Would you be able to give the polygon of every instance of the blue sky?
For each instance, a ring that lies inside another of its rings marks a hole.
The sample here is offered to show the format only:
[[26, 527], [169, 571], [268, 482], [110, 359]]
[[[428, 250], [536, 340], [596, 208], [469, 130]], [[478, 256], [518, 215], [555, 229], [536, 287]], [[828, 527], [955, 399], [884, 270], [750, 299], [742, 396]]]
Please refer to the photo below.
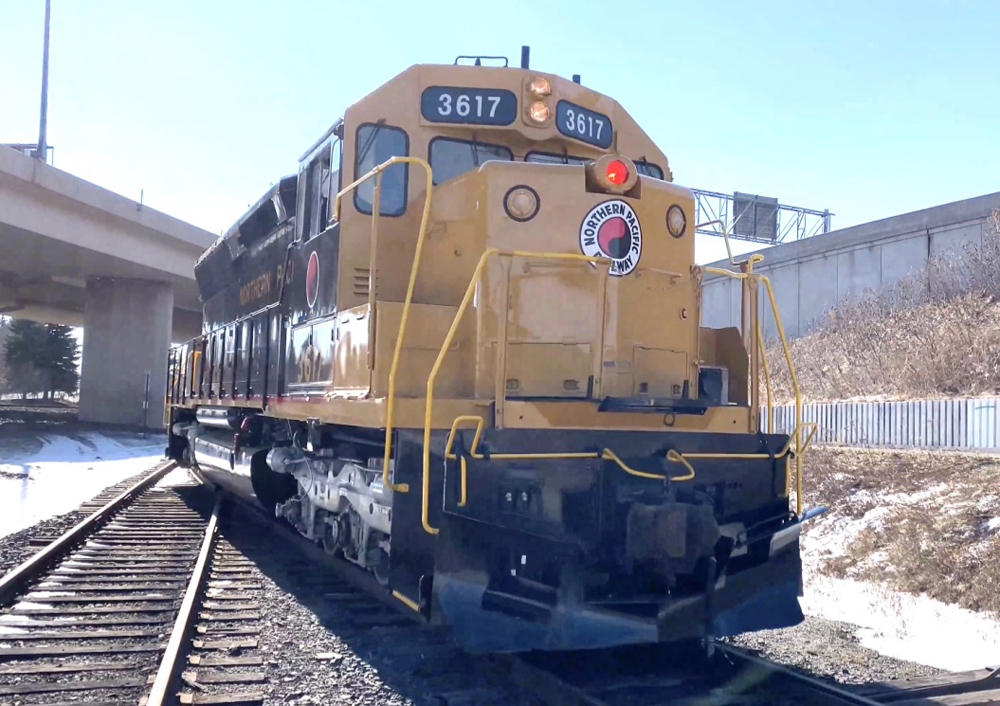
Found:
[[[52, 0], [49, 140], [55, 147], [55, 165], [136, 200], [143, 189], [146, 204], [218, 233], [232, 223], [278, 176], [295, 171], [297, 156], [359, 97], [413, 63], [450, 63], [458, 53], [506, 54], [516, 63], [521, 43], [532, 45], [532, 67], [564, 75], [581, 73], [585, 84], [618, 98], [663, 149], [679, 184], [726, 192], [737, 190], [779, 197], [783, 203], [833, 210], [835, 228], [1000, 190], [1000, 57], [993, 46], [1000, 35], [1000, 3], [982, 2], [592, 2], [382, 2], [214, 0]], [[0, 0], [0, 143], [37, 140], [43, 0]]]

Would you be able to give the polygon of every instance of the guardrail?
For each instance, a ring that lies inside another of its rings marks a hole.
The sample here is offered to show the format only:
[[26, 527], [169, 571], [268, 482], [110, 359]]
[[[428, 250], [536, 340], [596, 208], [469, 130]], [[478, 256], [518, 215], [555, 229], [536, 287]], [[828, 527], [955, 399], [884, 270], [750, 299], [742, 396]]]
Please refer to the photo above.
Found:
[[[933, 399], [893, 401], [810, 403], [802, 406], [803, 421], [815, 423], [817, 427], [815, 443], [893, 448], [958, 449], [1000, 451], [1000, 397], [987, 398]], [[776, 431], [786, 433], [795, 427], [795, 410], [793, 405], [777, 405], [770, 416], [764, 407], [760, 413], [770, 426], [772, 422]]]

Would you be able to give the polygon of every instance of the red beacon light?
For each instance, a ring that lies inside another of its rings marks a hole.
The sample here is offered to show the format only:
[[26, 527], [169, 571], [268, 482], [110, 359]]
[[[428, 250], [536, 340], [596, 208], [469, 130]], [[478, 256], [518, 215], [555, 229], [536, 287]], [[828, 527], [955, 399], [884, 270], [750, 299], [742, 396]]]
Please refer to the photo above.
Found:
[[627, 181], [629, 177], [629, 169], [625, 162], [619, 159], [613, 159], [607, 163], [606, 170], [606, 178], [609, 183], [618, 186], [624, 185]]

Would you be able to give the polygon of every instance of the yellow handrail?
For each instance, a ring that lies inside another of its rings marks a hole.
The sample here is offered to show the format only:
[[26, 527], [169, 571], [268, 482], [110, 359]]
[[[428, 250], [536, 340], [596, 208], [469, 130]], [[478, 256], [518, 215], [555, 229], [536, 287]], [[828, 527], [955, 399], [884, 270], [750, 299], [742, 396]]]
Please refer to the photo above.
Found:
[[[485, 455], [478, 452], [478, 447], [485, 425], [485, 418], [474, 415], [461, 415], [453, 421], [445, 448], [445, 457], [450, 460], [460, 460], [460, 494], [459, 507], [464, 507], [467, 502], [467, 458], [484, 459]], [[695, 476], [694, 469], [683, 454], [673, 449], [668, 450], [666, 457], [669, 461], [679, 463], [684, 466], [687, 471], [686, 475], [669, 477], [662, 474], [655, 474], [631, 468], [609, 448], [603, 448], [600, 453], [590, 452], [517, 453], [491, 453], [489, 459], [511, 460], [589, 459], [598, 458], [612, 461], [628, 474], [647, 479], [682, 481], [692, 480]], [[459, 424], [466, 421], [473, 421], [477, 423], [475, 434], [469, 451], [461, 456], [454, 454], [452, 449]], [[429, 522], [425, 522], [424, 529], [432, 534], [436, 534], [438, 530], [429, 527]], [[424, 507], [423, 517], [426, 521], [429, 507], [429, 498]]]
[[[490, 248], [483, 252], [433, 365], [427, 382], [424, 426], [422, 476], [422, 527], [430, 534], [436, 534], [440, 531], [429, 524], [430, 442], [435, 380], [490, 256], [498, 256], [583, 261], [594, 263], [608, 263], [607, 258], [595, 258], [577, 254], [536, 252]], [[453, 421], [445, 448], [445, 458], [452, 460], [460, 458], [460, 507], [467, 503], [467, 458], [484, 458], [477, 451], [486, 422], [481, 416], [461, 415]], [[765, 282], [792, 377], [797, 397], [797, 409], [801, 409], [798, 386], [770, 283], [765, 276], [753, 273], [753, 265], [764, 258], [756, 254], [747, 259], [748, 271], [743, 274], [717, 268], [704, 269], [740, 279], [756, 278]], [[681, 453], [671, 449], [667, 454], [668, 460], [683, 464], [689, 473], [669, 479], [677, 481], [693, 479], [695, 472], [687, 458], [771, 458], [770, 454], [715, 454]], [[816, 432], [815, 423], [808, 423], [814, 428], [803, 445], [801, 437], [801, 414], [798, 414], [797, 427], [775, 459], [786, 456], [794, 439], [796, 447], [798, 513], [801, 514], [801, 455]], [[509, 460], [570, 459], [595, 458], [593, 452], [571, 452], [567, 453], [490, 453], [490, 458]], [[475, 420], [477, 425], [471, 451], [459, 458], [451, 452], [459, 423]], [[665, 480], [668, 476], [648, 473], [631, 468], [609, 449], [605, 448], [599, 454], [600, 458], [613, 461], [627, 473], [640, 477]], [[771, 405], [770, 386], [768, 381], [768, 404]], [[765, 372], [769, 382], [769, 370]]]
[[[437, 534], [438, 530], [430, 526], [428, 518], [429, 509], [430, 459], [430, 441], [434, 386], [438, 372], [476, 289], [487, 261], [495, 255], [510, 257], [518, 256], [539, 259], [552, 259], [610, 265], [611, 260], [607, 258], [592, 257], [574, 253], [557, 253], [514, 250], [502, 250], [498, 248], [487, 248], [480, 258], [437, 357], [433, 365], [427, 381], [423, 446], [422, 509], [422, 525], [429, 534]], [[392, 391], [390, 387], [389, 405], [392, 403]], [[414, 260], [414, 271], [417, 266]]]
[[[805, 451], [818, 429], [818, 424], [814, 422], [803, 422], [801, 427], [797, 427], [790, 435], [781, 450], [773, 455], [775, 459], [785, 457], [789, 453], [792, 444], [796, 437], [796, 433], [802, 431], [807, 428], [811, 430], [801, 449], [797, 449], [797, 454]], [[758, 459], [771, 458], [770, 454], [761, 452], [747, 453], [705, 452], [690, 452], [683, 454], [687, 458], [715, 458], [738, 459]]]
[[[374, 239], [377, 232], [376, 221], [380, 215], [378, 206], [381, 172], [394, 164], [401, 163], [411, 163], [423, 167], [426, 177], [426, 194], [406, 293], [388, 379], [388, 391], [386, 407], [386, 425], [383, 461], [383, 485], [397, 492], [408, 492], [409, 486], [405, 483], [394, 484], [390, 479], [390, 465], [396, 374], [418, 270], [430, 212], [433, 184], [432, 171], [428, 162], [421, 158], [409, 156], [394, 156], [380, 164], [339, 191], [335, 197], [333, 211], [339, 222], [341, 200], [343, 196], [374, 176], [379, 175], [374, 193], [372, 234]], [[369, 301], [370, 307], [374, 300], [374, 263], [371, 263]], [[369, 311], [369, 317], [373, 315], [374, 311]]]
[[[745, 262], [746, 272], [734, 272], [723, 268], [705, 267], [705, 271], [724, 275], [737, 279], [756, 279], [764, 283], [767, 291], [778, 334], [781, 341], [784, 355], [795, 395], [796, 425], [793, 432], [796, 448], [795, 460], [796, 468], [796, 514], [802, 514], [802, 454], [804, 450], [801, 435], [803, 423], [802, 414], [802, 397], [794, 367], [770, 280], [767, 276], [753, 272], [753, 266], [764, 259], [762, 255], [754, 253], [750, 255]], [[727, 230], [722, 223], [724, 236], [730, 263], [739, 264], [732, 257]], [[758, 384], [757, 380], [753, 382], [754, 386]]]

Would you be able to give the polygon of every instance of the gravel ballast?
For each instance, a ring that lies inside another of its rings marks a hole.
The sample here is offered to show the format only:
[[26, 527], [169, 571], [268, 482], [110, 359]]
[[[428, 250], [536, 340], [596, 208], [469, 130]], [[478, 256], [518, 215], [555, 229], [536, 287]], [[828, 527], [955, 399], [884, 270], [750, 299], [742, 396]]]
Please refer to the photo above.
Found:
[[886, 656], [861, 645], [856, 635], [857, 626], [807, 615], [803, 623], [793, 627], [745, 634], [730, 639], [731, 644], [750, 650], [769, 660], [800, 669], [813, 675], [830, 678], [844, 684], [855, 684], [905, 679], [944, 673], [943, 670]]
[[0, 538], [0, 576], [4, 575], [27, 559], [43, 547], [39, 545], [31, 546], [31, 540], [37, 538], [54, 538], [60, 535], [83, 519], [83, 514], [78, 511], [74, 511], [44, 520], [28, 528]]

